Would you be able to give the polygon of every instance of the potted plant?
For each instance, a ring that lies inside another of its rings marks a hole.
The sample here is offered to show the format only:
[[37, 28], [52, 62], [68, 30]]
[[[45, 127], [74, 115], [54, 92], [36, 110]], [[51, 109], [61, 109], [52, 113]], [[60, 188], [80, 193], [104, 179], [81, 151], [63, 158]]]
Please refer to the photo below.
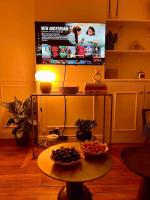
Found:
[[75, 122], [75, 126], [76, 125], [78, 129], [76, 133], [76, 135], [77, 139], [83, 141], [87, 140], [91, 140], [92, 136], [92, 132], [91, 129], [97, 126], [97, 124], [95, 120], [87, 120], [79, 119]]
[[[23, 102], [18, 99], [15, 97], [14, 96], [14, 101], [10, 102], [2, 102], [2, 106], [6, 108], [11, 114], [7, 122], [6, 127], [8, 127], [12, 124], [16, 125], [15, 126], [12, 130], [12, 134], [14, 134], [16, 141], [17, 146], [26, 146], [29, 144], [29, 140], [30, 134], [32, 130], [32, 108], [33, 110], [33, 114], [36, 114], [36, 105], [37, 107], [36, 99], [33, 99], [33, 109], [31, 103], [31, 99], [30, 97], [28, 98]], [[35, 125], [35, 120], [34, 123]]]

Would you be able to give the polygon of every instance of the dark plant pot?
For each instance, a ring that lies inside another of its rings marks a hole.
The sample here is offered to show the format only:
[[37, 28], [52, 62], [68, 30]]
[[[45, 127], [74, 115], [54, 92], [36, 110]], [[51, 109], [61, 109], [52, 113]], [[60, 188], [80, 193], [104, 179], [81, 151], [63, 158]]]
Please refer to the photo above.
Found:
[[[31, 135], [27, 132], [21, 131], [23, 130], [20, 130], [16, 131], [15, 135], [16, 145], [19, 147], [27, 147], [29, 144], [29, 138], [30, 140], [29, 135]], [[17, 136], [20, 135], [22, 134], [22, 136], [20, 137]]]
[[78, 130], [76, 133], [76, 135], [77, 139], [81, 141], [90, 140], [92, 139], [92, 131], [88, 130]]

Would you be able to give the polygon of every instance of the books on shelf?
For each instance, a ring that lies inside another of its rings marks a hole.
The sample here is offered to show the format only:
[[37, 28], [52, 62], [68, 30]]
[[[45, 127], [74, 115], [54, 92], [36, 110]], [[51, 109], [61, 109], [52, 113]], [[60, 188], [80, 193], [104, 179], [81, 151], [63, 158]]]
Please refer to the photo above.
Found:
[[102, 83], [86, 83], [85, 86], [85, 94], [91, 94], [96, 95], [103, 94], [107, 93], [107, 85], [105, 83], [101, 82]]

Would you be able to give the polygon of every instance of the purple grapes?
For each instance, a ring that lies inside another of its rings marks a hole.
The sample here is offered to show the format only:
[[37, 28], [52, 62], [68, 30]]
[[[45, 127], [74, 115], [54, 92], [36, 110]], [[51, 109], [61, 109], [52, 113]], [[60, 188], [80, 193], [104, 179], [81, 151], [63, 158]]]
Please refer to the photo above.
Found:
[[74, 147], [70, 148], [66, 147], [66, 148], [62, 146], [63, 147], [58, 148], [60, 149], [54, 150], [52, 152], [51, 158], [55, 161], [59, 161], [64, 163], [68, 163], [70, 162], [79, 160], [81, 158], [80, 154]]

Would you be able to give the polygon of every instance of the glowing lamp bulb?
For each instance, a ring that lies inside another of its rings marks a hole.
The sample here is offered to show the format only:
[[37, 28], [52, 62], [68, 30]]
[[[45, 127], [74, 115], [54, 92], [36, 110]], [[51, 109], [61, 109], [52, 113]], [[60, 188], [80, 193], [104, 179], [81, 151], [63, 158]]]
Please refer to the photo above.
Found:
[[36, 71], [35, 77], [37, 81], [44, 82], [50, 82], [55, 80], [56, 78], [56, 76], [54, 72], [46, 71], [38, 71], [37, 73]]

